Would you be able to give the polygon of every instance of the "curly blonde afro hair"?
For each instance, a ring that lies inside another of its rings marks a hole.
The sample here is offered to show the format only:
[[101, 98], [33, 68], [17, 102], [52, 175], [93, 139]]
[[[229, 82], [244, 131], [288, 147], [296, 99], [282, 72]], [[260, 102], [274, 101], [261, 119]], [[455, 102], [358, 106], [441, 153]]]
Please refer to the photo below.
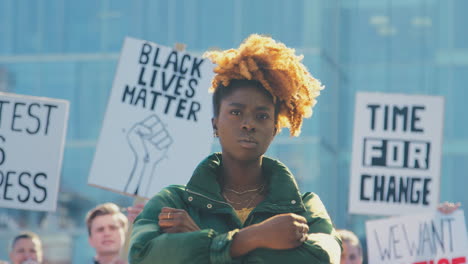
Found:
[[312, 116], [312, 107], [317, 103], [316, 98], [320, 95], [320, 91], [324, 88], [319, 81], [312, 76], [301, 62], [304, 56], [295, 56], [295, 50], [287, 47], [282, 43], [277, 42], [269, 37], [253, 34], [242, 43], [238, 49], [232, 49], [221, 51], [212, 51], [206, 52], [204, 56], [209, 58], [214, 63], [218, 66], [213, 70], [216, 74], [212, 81], [212, 85], [209, 90], [214, 92], [221, 86], [228, 87], [233, 80], [250, 80], [259, 82], [273, 97], [274, 104], [279, 104], [277, 124], [278, 129], [285, 127], [289, 128], [291, 136], [297, 136], [300, 134], [303, 118]]

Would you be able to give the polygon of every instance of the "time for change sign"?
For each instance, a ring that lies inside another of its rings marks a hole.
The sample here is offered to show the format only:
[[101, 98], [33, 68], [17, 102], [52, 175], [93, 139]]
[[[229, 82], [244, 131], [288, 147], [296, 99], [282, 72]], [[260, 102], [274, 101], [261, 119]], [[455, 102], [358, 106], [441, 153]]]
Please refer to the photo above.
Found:
[[377, 215], [398, 215], [410, 213], [425, 212], [435, 209], [439, 201], [439, 188], [441, 164], [441, 151], [443, 132], [444, 100], [438, 96], [427, 96], [375, 93], [357, 93], [356, 99], [350, 186], [349, 209], [350, 213]]
[[439, 213], [434, 213], [402, 216], [379, 220], [366, 221], [366, 237], [368, 250], [368, 260], [370, 264], [466, 264], [468, 256], [468, 246], [466, 229], [464, 215], [462, 210], [458, 210], [451, 214], [446, 215]]
[[197, 164], [209, 154], [213, 140], [211, 120], [212, 115], [211, 96], [208, 92], [213, 75], [214, 65], [208, 60], [189, 53], [180, 51], [150, 42], [126, 37], [124, 42], [100, 136], [97, 146], [88, 182], [91, 185], [119, 192], [142, 197], [151, 197], [163, 187], [172, 184], [186, 184]]
[[46, 211], [55, 211], [59, 184], [68, 117], [69, 105], [68, 101], [55, 99], [19, 95], [7, 93], [0, 93], [0, 207]]

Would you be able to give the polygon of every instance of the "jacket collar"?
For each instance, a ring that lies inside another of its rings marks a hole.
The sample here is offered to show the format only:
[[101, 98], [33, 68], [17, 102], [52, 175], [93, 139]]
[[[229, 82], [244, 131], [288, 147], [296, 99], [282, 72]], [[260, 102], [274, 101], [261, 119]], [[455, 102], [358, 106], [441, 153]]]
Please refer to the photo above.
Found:
[[[285, 212], [295, 212], [305, 210], [298, 187], [292, 174], [285, 165], [278, 161], [267, 157], [263, 157], [262, 164], [263, 169], [269, 180], [268, 191], [266, 198], [258, 207], [256, 211], [273, 211], [278, 213]], [[222, 166], [222, 157], [221, 153], [214, 153], [208, 157], [198, 165], [187, 185], [187, 189], [202, 195], [209, 199], [223, 203], [224, 199], [221, 194], [221, 188], [218, 182], [218, 177], [220, 174]]]

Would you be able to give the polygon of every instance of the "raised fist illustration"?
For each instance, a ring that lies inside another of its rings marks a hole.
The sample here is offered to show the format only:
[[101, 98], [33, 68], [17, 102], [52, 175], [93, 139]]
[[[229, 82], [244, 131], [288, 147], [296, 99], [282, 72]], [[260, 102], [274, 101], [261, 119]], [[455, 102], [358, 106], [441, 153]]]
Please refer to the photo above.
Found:
[[161, 162], [166, 156], [168, 149], [173, 142], [173, 140], [166, 128], [158, 116], [153, 114], [146, 118], [142, 121], [134, 124], [127, 134], [127, 139], [130, 147], [134, 155], [134, 165], [124, 191], [141, 196], [147, 196], [149, 188], [151, 184], [157, 164]]

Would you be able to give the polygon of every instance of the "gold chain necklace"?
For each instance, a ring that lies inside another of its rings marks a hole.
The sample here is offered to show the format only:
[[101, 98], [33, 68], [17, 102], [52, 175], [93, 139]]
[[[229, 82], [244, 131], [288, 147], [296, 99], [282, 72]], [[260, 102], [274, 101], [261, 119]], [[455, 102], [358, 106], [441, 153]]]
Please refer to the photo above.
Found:
[[259, 188], [257, 188], [258, 193], [257, 191], [255, 194], [252, 198], [245, 200], [241, 202], [237, 202], [231, 201], [223, 192], [222, 195], [226, 200], [227, 201], [231, 204], [241, 205], [246, 203], [247, 202], [248, 202], [246, 206], [242, 206], [245, 208], [249, 208], [249, 207], [252, 203], [258, 196], [263, 190], [265, 186], [266, 185], [263, 185]]
[[263, 184], [257, 188], [243, 191], [237, 191], [233, 189], [225, 187], [224, 190], [227, 191], [234, 193], [238, 195], [242, 195], [250, 192], [256, 192], [260, 190], [264, 190], [263, 189], [265, 186], [265, 184]]

